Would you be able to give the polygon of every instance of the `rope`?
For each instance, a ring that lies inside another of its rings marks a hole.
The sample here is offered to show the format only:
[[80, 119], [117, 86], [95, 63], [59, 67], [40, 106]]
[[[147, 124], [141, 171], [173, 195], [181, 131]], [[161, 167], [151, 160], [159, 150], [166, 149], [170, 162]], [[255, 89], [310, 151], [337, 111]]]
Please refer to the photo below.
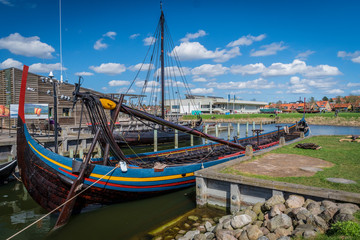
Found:
[[91, 187], [108, 175], [116, 169], [119, 168], [120, 165], [119, 164], [117, 165], [107, 173], [90, 185], [86, 188], [81, 191], [71, 198], [48, 213], [46, 214], [42, 217], [24, 228], [8, 238], [6, 239], [8, 240], [13, 238], [19, 234], [26, 230], [37, 223], [43, 219], [56, 211], [60, 208], [62, 207], [72, 200], [77, 197], [81, 194], [86, 191]]
[[12, 175], [17, 181], [22, 182], [21, 179], [20, 179], [16, 176], [14, 172], [13, 171]]

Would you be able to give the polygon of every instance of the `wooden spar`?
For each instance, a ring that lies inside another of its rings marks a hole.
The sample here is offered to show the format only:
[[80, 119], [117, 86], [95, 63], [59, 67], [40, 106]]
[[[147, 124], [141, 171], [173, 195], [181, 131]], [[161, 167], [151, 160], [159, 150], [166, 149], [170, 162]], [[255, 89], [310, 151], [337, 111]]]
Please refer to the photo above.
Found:
[[245, 150], [245, 147], [240, 144], [233, 142], [227, 141], [223, 139], [218, 138], [196, 130], [185, 126], [176, 124], [155, 116], [142, 111], [131, 108], [123, 104], [121, 104], [121, 109], [119, 110], [129, 115], [133, 115], [142, 119], [145, 119], [161, 125], [169, 127], [190, 134], [200, 137], [208, 139], [231, 147], [236, 148], [243, 150]]
[[66, 202], [68, 202], [63, 206], [59, 216], [53, 230], [55, 230], [61, 227], [66, 224], [70, 217], [75, 204], [76, 197], [72, 198], [74, 197], [79, 186], [83, 183], [85, 176], [85, 172], [89, 163], [91, 157], [91, 153], [92, 153], [95, 147], [97, 140], [99, 137], [100, 132], [100, 128], [98, 128], [95, 135], [89, 150], [88, 154], [87, 154], [84, 162], [83, 163], [82, 168], [78, 176], [78, 177], [73, 183], [65, 201]]
[[165, 96], [164, 90], [165, 86], [164, 81], [164, 43], [164, 22], [165, 20], [163, 12], [161, 8], [161, 15], [160, 19], [161, 29], [161, 53], [160, 57], [161, 65], [161, 103], [161, 115], [162, 119], [165, 119]]
[[[118, 103], [112, 117], [112, 121], [110, 123], [110, 132], [113, 132], [114, 127], [115, 123], [116, 120], [120, 111], [120, 107], [122, 104], [124, 99], [124, 95], [122, 93], [119, 100], [119, 105]], [[109, 151], [110, 147], [110, 145], [111, 144], [107, 143], [106, 144], [103, 156], [103, 165], [106, 165], [108, 158]]]

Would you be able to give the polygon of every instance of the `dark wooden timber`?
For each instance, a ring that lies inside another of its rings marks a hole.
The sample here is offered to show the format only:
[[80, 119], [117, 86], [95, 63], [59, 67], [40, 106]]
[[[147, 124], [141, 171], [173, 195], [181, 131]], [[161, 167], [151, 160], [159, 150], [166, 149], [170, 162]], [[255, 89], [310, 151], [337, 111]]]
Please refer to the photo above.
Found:
[[57, 98], [56, 84], [54, 80], [52, 80], [53, 88], [54, 106], [54, 135], [55, 153], [58, 153], [58, 121], [57, 112], [58, 110], [57, 101], [58, 103]]
[[83, 182], [85, 177], [85, 172], [90, 161], [91, 155], [94, 149], [100, 134], [100, 128], [98, 128], [95, 135], [91, 145], [88, 153], [82, 165], [80, 173], [77, 178], [73, 183], [71, 187], [65, 202], [67, 202], [62, 208], [62, 209], [55, 225], [53, 229], [55, 230], [61, 227], [66, 224], [70, 217], [72, 213], [75, 204], [76, 198], [75, 196], [77, 191], [79, 191], [79, 188]]
[[160, 19], [161, 29], [161, 53], [160, 57], [161, 63], [161, 102], [162, 100], [161, 107], [161, 115], [162, 119], [165, 119], [165, 102], [164, 85], [165, 87], [164, 80], [164, 41], [164, 22], [165, 20], [163, 12], [161, 8], [161, 15]]
[[262, 129], [255, 129], [251, 131], [255, 132], [257, 135], [257, 145], [260, 145], [259, 138], [259, 133], [260, 133], [265, 130]]

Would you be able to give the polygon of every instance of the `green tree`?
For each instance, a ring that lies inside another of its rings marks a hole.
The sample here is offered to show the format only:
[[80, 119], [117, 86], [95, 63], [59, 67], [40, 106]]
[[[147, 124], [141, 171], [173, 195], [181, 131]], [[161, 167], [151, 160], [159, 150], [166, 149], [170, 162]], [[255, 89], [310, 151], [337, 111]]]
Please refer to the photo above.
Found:
[[341, 103], [342, 96], [341, 98], [341, 96], [337, 96], [335, 102], [337, 103]]
[[316, 101], [314, 97], [309, 97], [311, 98], [307, 101], [312, 104], [312, 103], [316, 103], [314, 102]]
[[324, 96], [322, 99], [322, 101], [329, 101], [328, 97]]

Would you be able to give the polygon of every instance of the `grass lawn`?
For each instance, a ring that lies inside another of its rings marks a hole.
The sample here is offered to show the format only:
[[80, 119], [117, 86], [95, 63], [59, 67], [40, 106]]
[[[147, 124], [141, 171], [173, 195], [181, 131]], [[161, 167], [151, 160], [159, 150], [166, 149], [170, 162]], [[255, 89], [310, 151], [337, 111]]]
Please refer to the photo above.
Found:
[[[319, 150], [313, 150], [294, 148], [297, 143], [291, 144], [275, 150], [271, 151], [271, 153], [293, 154], [304, 155], [321, 159], [332, 163], [335, 165], [330, 168], [324, 168], [324, 171], [317, 172], [313, 177], [273, 177], [258, 175], [245, 174], [230, 167], [222, 170], [222, 173], [227, 173], [253, 177], [270, 180], [292, 183], [318, 187], [327, 188], [352, 192], [360, 193], [360, 143], [352, 142], [339, 142], [340, 138], [345, 138], [345, 136], [315, 136], [304, 140], [300, 143], [308, 142], [317, 144], [323, 147]], [[326, 180], [326, 178], [344, 178], [358, 182], [355, 184], [345, 184], [333, 183]]]

